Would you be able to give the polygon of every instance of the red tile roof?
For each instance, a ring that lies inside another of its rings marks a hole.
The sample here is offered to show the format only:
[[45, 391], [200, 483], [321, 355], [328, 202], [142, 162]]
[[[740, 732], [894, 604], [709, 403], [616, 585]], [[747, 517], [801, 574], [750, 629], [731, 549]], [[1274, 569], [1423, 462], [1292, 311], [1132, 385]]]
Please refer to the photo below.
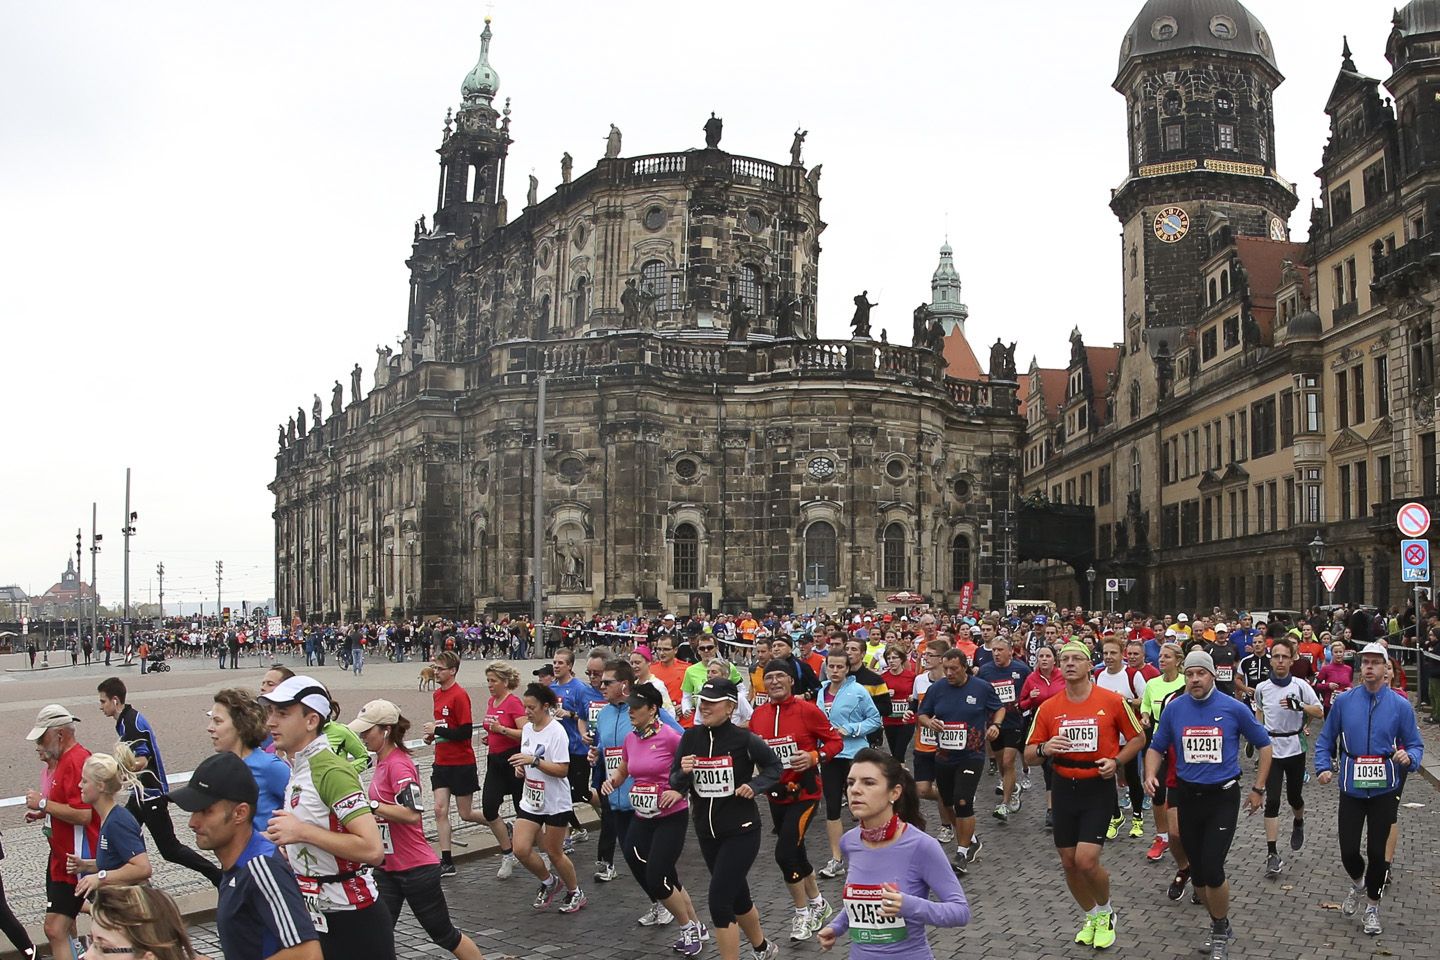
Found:
[[1276, 310], [1275, 293], [1281, 282], [1281, 264], [1287, 259], [1303, 272], [1306, 248], [1304, 244], [1282, 241], [1276, 241], [1261, 237], [1237, 236], [1235, 240], [1236, 251], [1248, 276], [1252, 313], [1261, 329], [1263, 342], [1273, 342], [1271, 338]]
[[[1068, 384], [1068, 373], [1065, 369], [1037, 368], [1040, 379], [1040, 388], [1046, 407], [1044, 414], [1048, 421], [1055, 422], [1058, 418], [1059, 407], [1064, 401]], [[1020, 393], [1023, 407], [1028, 407], [1028, 400], [1030, 396], [1030, 372], [1020, 375]]]
[[943, 355], [948, 365], [945, 372], [948, 376], [965, 380], [982, 380], [982, 371], [975, 355], [962, 331], [958, 327], [946, 336], [943, 345]]

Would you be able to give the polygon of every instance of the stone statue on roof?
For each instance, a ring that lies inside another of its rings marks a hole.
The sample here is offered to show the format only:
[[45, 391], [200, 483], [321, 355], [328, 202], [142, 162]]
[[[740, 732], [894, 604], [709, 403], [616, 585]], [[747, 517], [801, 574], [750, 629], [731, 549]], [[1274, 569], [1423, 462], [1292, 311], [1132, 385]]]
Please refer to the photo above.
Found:
[[331, 407], [331, 419], [333, 420], [341, 414], [343, 407], [343, 388], [340, 381], [336, 379], [332, 388]]
[[804, 141], [808, 135], [808, 131], [797, 128], [792, 139], [792, 143], [790, 147], [791, 165], [799, 167], [803, 166], [802, 157], [802, 152]]
[[923, 303], [916, 307], [912, 314], [912, 346], [919, 348], [927, 344], [931, 313], [928, 304]]
[[716, 149], [721, 139], [723, 128], [723, 120], [717, 117], [713, 111], [703, 127], [706, 149]]
[[361, 385], [362, 369], [358, 361], [351, 370], [351, 392], [352, 402], [358, 402], [361, 398]]
[[605, 156], [607, 159], [612, 158], [616, 158], [620, 156], [622, 141], [622, 134], [618, 126], [612, 123], [606, 138], [606, 147]]
[[639, 293], [635, 279], [631, 278], [626, 280], [620, 299], [624, 319], [627, 325], [632, 328], [638, 324], [640, 312]]
[[732, 298], [727, 312], [730, 320], [729, 329], [729, 340], [736, 342], [747, 342], [750, 328], [749, 307], [742, 298], [737, 296]]
[[798, 296], [791, 294], [782, 298], [777, 308], [776, 321], [776, 334], [777, 339], [791, 338], [799, 335], [799, 326], [801, 301]]
[[278, 446], [280, 450], [284, 450], [286, 446], [286, 427], [284, 423], [278, 425]]
[[562, 183], [568, 184], [572, 181], [573, 157], [566, 151], [562, 156], [561, 161], [561, 165]]
[[312, 428], [317, 430], [321, 427], [323, 407], [321, 400], [317, 392], [313, 395], [312, 414]]
[[538, 192], [539, 184], [538, 179], [532, 172], [528, 177], [527, 206], [535, 206], [538, 202]]
[[871, 339], [871, 325], [870, 316], [871, 310], [879, 304], [868, 302], [868, 290], [864, 290], [861, 294], [854, 297], [855, 310], [851, 322], [853, 339]]

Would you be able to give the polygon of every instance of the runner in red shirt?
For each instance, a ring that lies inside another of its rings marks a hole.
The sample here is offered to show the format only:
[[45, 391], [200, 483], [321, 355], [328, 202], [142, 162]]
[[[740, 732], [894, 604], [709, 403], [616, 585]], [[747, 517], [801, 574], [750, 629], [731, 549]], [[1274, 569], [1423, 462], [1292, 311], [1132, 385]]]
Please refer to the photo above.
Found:
[[889, 715], [883, 718], [884, 730], [890, 753], [903, 763], [915, 730], [915, 717], [911, 698], [917, 672], [908, 665], [906, 651], [900, 645], [893, 645], [886, 648], [884, 655], [886, 670], [881, 675], [891, 693]]
[[91, 752], [75, 740], [74, 724], [81, 721], [60, 704], [49, 704], [41, 709], [27, 739], [35, 743], [36, 751], [51, 773], [45, 791], [29, 790], [25, 796], [31, 819], [46, 818], [50, 848], [45, 885], [47, 904], [43, 930], [56, 958], [71, 955], [71, 941], [76, 935], [75, 918], [81, 910], [82, 900], [76, 894], [77, 877], [67, 871], [67, 857], [72, 854], [81, 859], [94, 859], [99, 843], [99, 818], [81, 796], [80, 781], [83, 767]]
[[426, 743], [434, 743], [431, 780], [440, 853], [442, 877], [456, 875], [451, 846], [450, 799], [454, 795], [460, 818], [467, 822], [484, 823], [483, 813], [473, 809], [473, 796], [480, 790], [473, 741], [473, 716], [469, 693], [456, 681], [460, 660], [454, 651], [439, 651], [431, 662], [439, 685], [432, 693], [434, 720], [424, 725]]

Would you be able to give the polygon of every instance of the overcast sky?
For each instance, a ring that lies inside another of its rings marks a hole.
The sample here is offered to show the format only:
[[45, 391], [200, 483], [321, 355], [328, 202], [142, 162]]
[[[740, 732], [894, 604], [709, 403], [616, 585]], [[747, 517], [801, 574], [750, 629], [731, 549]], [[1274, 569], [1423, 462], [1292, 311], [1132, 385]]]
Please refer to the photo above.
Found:
[[[807, 127], [806, 164], [824, 163], [820, 335], [848, 336], [849, 299], [864, 286], [879, 305], [873, 321], [903, 342], [947, 232], [955, 249], [977, 355], [998, 333], [1019, 341], [1018, 364], [1064, 365], [1072, 325], [1092, 343], [1111, 343], [1121, 330], [1118, 227], [1106, 201], [1126, 172], [1125, 101], [1111, 89], [1121, 38], [1141, 2], [775, 2], [482, 2], [132, 3], [0, 0], [0, 317], [5, 335], [3, 390], [8, 451], [0, 477], [0, 578], [38, 594], [56, 581], [96, 500], [105, 540], [98, 577], [103, 602], [120, 598], [124, 467], [134, 468], [132, 598], [144, 601], [164, 560], [167, 600], [214, 601], [214, 561], [225, 561], [227, 599], [270, 597], [275, 425], [331, 387], [359, 360], [369, 389], [376, 345], [403, 330], [412, 221], [433, 212], [441, 124], [477, 54], [484, 13], [494, 12], [491, 59], [514, 110], [507, 193], [517, 212], [533, 169], [547, 193], [559, 180], [559, 155], [573, 153], [577, 176], [602, 155], [608, 123], [622, 128], [626, 156], [700, 146], [709, 110], [723, 117], [725, 150], [784, 162], [795, 125]], [[1300, 190], [1291, 235], [1303, 241], [1327, 124], [1323, 111], [1347, 33], [1361, 71], [1383, 78], [1392, 0], [1251, 0], [1288, 79], [1276, 96], [1278, 170]]]

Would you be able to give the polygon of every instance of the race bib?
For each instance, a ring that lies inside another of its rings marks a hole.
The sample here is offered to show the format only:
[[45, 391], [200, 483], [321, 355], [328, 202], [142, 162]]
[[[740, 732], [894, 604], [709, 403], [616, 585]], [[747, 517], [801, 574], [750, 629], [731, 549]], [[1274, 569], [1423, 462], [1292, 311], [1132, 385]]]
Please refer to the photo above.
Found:
[[593, 727], [598, 721], [601, 712], [604, 706], [604, 701], [594, 701], [588, 704], [587, 713], [587, 722], [589, 726]]
[[1356, 788], [1363, 789], [1382, 789], [1389, 786], [1388, 764], [1383, 756], [1358, 756], [1353, 759], [1353, 783]]
[[1013, 680], [993, 681], [992, 686], [1001, 702], [1007, 704], [1016, 702], [1016, 693]]
[[710, 799], [729, 797], [735, 793], [735, 780], [733, 760], [730, 756], [710, 757], [697, 757], [692, 777], [694, 791], [697, 796]]
[[1222, 762], [1222, 749], [1223, 739], [1221, 729], [1217, 726], [1202, 727], [1198, 726], [1188, 726], [1183, 728], [1181, 742], [1183, 759], [1186, 763], [1199, 764], [1218, 764]]
[[752, 705], [756, 707], [767, 704], [771, 701], [767, 694], [762, 692], [763, 693], [756, 693], [753, 700]]
[[903, 720], [910, 713], [910, 704], [908, 700], [892, 700], [890, 707], [890, 718]]
[[376, 819], [382, 841], [382, 849], [385, 854], [391, 854], [395, 853], [389, 823], [385, 821]]
[[784, 766], [789, 767], [799, 752], [798, 746], [793, 738], [789, 736], [774, 738], [766, 738], [765, 742], [776, 754]]
[[545, 782], [526, 777], [524, 783], [521, 801], [522, 810], [534, 814], [539, 814], [543, 812], [545, 801]]
[[951, 751], [963, 751], [967, 749], [969, 727], [965, 724], [959, 723], [945, 722], [938, 735], [938, 745], [940, 749]]
[[1059, 733], [1069, 741], [1068, 753], [1093, 753], [1099, 750], [1099, 728], [1095, 718], [1086, 717], [1077, 719], [1061, 721]]
[[312, 878], [296, 876], [297, 882], [305, 908], [317, 933], [328, 932], [328, 923], [324, 912], [321, 908], [322, 899], [321, 884]]
[[1217, 682], [1229, 682], [1233, 680], [1234, 673], [1232, 665], [1216, 665], [1216, 678]]
[[661, 791], [658, 785], [637, 785], [632, 786], [630, 794], [630, 801], [635, 815], [644, 818], [653, 818], [659, 815], [659, 807], [658, 800]]
[[935, 731], [923, 725], [919, 725], [917, 733], [917, 743], [921, 745], [933, 748], [937, 746], [937, 740]]
[[607, 778], [613, 778], [619, 770], [623, 757], [624, 752], [622, 747], [607, 747], [604, 752], [604, 761], [605, 771]]
[[853, 943], [866, 944], [892, 944], [905, 940], [908, 934], [905, 920], [901, 916], [889, 917], [883, 916], [883, 895], [886, 887], [875, 885], [860, 885], [847, 883], [844, 888], [843, 901], [847, 916], [850, 939]]

